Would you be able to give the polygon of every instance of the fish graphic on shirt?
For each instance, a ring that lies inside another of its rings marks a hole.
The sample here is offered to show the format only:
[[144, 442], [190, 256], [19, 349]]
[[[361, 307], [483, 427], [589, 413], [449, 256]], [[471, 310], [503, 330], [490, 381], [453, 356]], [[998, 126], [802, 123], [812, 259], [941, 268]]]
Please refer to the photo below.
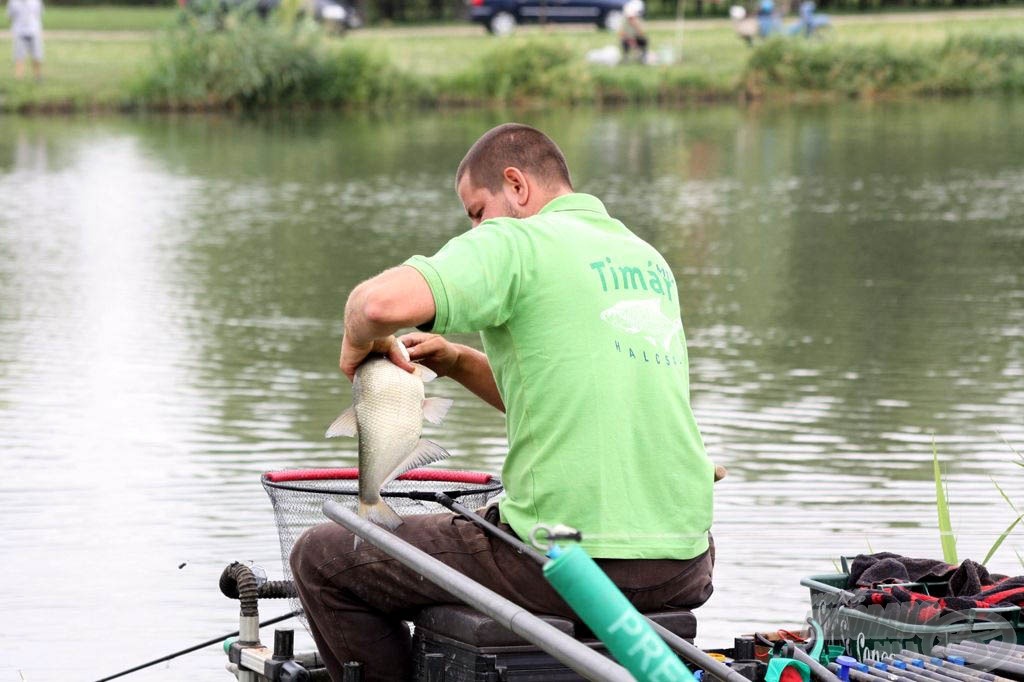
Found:
[[663, 313], [659, 299], [621, 301], [599, 313], [601, 320], [626, 333], [639, 335], [653, 345], [663, 347], [667, 352], [677, 333], [682, 330], [682, 322], [678, 319], [671, 319]]

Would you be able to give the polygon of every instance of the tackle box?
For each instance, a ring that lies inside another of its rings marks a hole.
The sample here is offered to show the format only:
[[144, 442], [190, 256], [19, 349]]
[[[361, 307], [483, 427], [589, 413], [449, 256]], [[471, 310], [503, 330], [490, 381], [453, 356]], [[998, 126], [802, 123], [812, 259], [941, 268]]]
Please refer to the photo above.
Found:
[[[812, 575], [801, 580], [801, 585], [809, 588], [813, 618], [822, 626], [827, 643], [842, 645], [849, 654], [863, 660], [877, 660], [884, 655], [906, 649], [925, 655], [930, 654], [933, 647], [966, 640], [987, 641], [994, 639], [1024, 644], [1024, 620], [1019, 607], [1015, 606], [971, 610], [944, 614], [925, 622], [918, 622], [906, 604], [892, 604], [884, 606], [850, 606], [849, 573], [847, 558], [842, 558], [843, 573]], [[930, 596], [944, 597], [948, 590], [948, 582], [928, 582], [898, 583], [901, 587]]]
[[[415, 671], [414, 679], [418, 682], [575, 682], [585, 680], [553, 657], [509, 631], [490, 618], [468, 607], [456, 606], [438, 606], [424, 609], [416, 619], [413, 640]], [[692, 642], [696, 632], [696, 619], [690, 611], [674, 611], [647, 615], [679, 636]], [[593, 648], [607, 655], [604, 646], [571, 620], [554, 616], [539, 616], [544, 620], [566, 634], [577, 636]]]

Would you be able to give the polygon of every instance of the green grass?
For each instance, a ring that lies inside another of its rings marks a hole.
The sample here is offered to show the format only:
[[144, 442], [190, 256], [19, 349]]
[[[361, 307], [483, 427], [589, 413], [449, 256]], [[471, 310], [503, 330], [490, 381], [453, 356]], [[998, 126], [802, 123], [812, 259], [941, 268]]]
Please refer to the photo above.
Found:
[[15, 81], [10, 63], [11, 43], [8, 35], [4, 34], [0, 39], [0, 55], [5, 56], [0, 73], [0, 110], [18, 110], [25, 107], [62, 110], [71, 109], [110, 108], [124, 101], [127, 84], [147, 67], [152, 51], [148, 39], [109, 41], [94, 39], [65, 40], [53, 38], [46, 41], [42, 83], [28, 81]]
[[[316, 36], [294, 51], [272, 34], [264, 34], [251, 50], [244, 36], [186, 36], [153, 29], [181, 24], [173, 8], [55, 8], [47, 12], [45, 79], [42, 84], [12, 81], [10, 68], [0, 67], [0, 111], [23, 109], [112, 108], [147, 103], [152, 106], [231, 107], [304, 104], [342, 106], [521, 104], [677, 103], [710, 100], [734, 100], [746, 96], [774, 98], [825, 97], [876, 97], [1024, 91], [1024, 13], [1014, 9], [993, 17], [882, 15], [839, 23], [824, 40], [787, 39], [748, 48], [735, 35], [728, 21], [650, 22], [652, 50], [672, 61], [670, 65], [605, 67], [585, 63], [587, 51], [616, 44], [615, 35], [596, 30], [546, 30], [535, 26], [503, 40], [463, 24], [446, 29], [363, 29], [342, 38]], [[1, 33], [0, 54], [10, 53], [9, 36]]]
[[44, 16], [46, 30], [71, 31], [130, 31], [137, 32], [158, 30], [174, 23], [177, 17], [177, 6], [168, 2], [167, 6], [157, 7], [132, 7], [110, 6], [80, 7], [66, 7], [47, 5]]

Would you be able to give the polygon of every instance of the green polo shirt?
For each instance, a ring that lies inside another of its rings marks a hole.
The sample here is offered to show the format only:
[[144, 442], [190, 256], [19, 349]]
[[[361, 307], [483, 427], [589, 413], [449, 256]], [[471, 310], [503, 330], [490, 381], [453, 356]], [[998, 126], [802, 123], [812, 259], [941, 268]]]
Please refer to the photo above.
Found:
[[425, 276], [437, 306], [433, 330], [440, 334], [479, 331], [507, 412], [508, 453], [502, 472], [506, 495], [500, 506], [502, 517], [523, 538], [536, 524], [566, 524], [582, 531], [584, 548], [595, 558], [691, 558], [707, 550], [712, 516], [713, 464], [708, 460], [690, 405], [687, 355], [675, 278], [661, 254], [612, 217], [596, 197], [573, 193], [552, 200], [538, 214], [526, 219], [494, 218], [451, 240], [433, 257], [414, 256], [405, 262]]

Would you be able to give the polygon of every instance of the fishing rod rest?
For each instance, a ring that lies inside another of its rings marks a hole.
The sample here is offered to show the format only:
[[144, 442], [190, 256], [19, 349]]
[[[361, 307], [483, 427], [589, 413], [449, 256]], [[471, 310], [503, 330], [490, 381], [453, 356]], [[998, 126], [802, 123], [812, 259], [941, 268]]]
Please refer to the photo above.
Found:
[[259, 629], [258, 598], [287, 598], [295, 595], [294, 583], [287, 581], [260, 581], [250, 567], [240, 562], [233, 562], [224, 569], [219, 581], [221, 592], [227, 597], [240, 600], [239, 636], [237, 640], [226, 642], [225, 647], [229, 662], [229, 669], [236, 674], [240, 682], [253, 682], [264, 679], [274, 682], [309, 682], [310, 674], [294, 657], [293, 647], [294, 635], [292, 630], [276, 629], [274, 651], [262, 645], [259, 639]]
[[[230, 664], [229, 668], [236, 670], [240, 682], [267, 680], [274, 682], [310, 682], [311, 674], [304, 666], [294, 659], [291, 649], [293, 630], [276, 630], [275, 635], [275, 651], [261, 645], [245, 645], [238, 641], [231, 643], [227, 651]], [[277, 644], [281, 644], [287, 648], [287, 657], [278, 651]]]

